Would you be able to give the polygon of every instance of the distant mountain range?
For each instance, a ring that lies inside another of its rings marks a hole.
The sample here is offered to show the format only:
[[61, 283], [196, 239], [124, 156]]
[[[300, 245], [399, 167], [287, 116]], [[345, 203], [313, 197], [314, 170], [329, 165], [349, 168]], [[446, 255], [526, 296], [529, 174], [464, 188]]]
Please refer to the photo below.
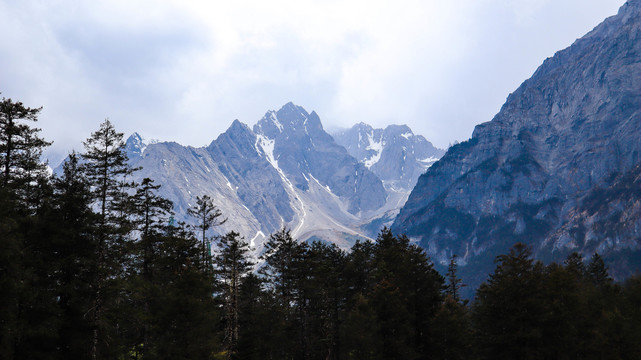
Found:
[[133, 166], [143, 168], [134, 176], [154, 178], [162, 186], [161, 195], [174, 201], [176, 214], [182, 221], [198, 195], [210, 195], [229, 221], [218, 229], [219, 234], [233, 229], [246, 236], [259, 254], [268, 235], [286, 225], [300, 241], [315, 240], [329, 241], [348, 249], [356, 239], [373, 238], [383, 225], [391, 225], [394, 233], [404, 233], [425, 249], [442, 271], [453, 254], [458, 255], [461, 276], [473, 290], [494, 267], [493, 259], [519, 241], [531, 245], [538, 260], [561, 261], [574, 250], [587, 257], [598, 251], [610, 266], [611, 274], [621, 279], [641, 270], [641, 0], [632, 0], [573, 45], [549, 58], [511, 95], [493, 120], [477, 125], [470, 139], [449, 148], [446, 154], [404, 125], [392, 125], [380, 130], [363, 123], [331, 135], [323, 129], [319, 116], [289, 102], [277, 111], [269, 111], [252, 129], [237, 120], [207, 147], [195, 148], [170, 142], [146, 142], [136, 133], [127, 140], [127, 151]]
[[588, 257], [598, 251], [606, 260], [614, 277], [623, 278], [641, 270], [641, 128], [641, 1], [635, 0], [626, 3], [615, 16], [609, 18], [571, 46], [548, 59], [512, 94], [492, 121], [477, 125], [470, 140], [454, 146], [421, 177], [393, 225], [393, 230], [407, 234], [425, 248], [434, 260], [443, 265], [452, 254], [457, 254], [468, 282], [476, 286], [493, 267], [492, 259], [518, 241], [532, 245], [537, 259], [562, 261], [570, 252], [576, 251]]
[[134, 174], [137, 181], [149, 176], [162, 186], [160, 194], [173, 201], [177, 218], [190, 221], [186, 216], [188, 208], [195, 204], [197, 196], [210, 195], [229, 221], [215, 231], [222, 233], [231, 230], [240, 231], [260, 253], [265, 238], [275, 231], [286, 225], [300, 241], [319, 240], [333, 242], [344, 248], [350, 247], [356, 239], [375, 238], [382, 225], [390, 225], [420, 175], [445, 152], [434, 147], [421, 136], [414, 135], [408, 127], [392, 125], [384, 129], [375, 129], [362, 123], [332, 136], [324, 130], [318, 115], [290, 102], [277, 111], [269, 111], [252, 129], [237, 120], [206, 148], [195, 148], [171, 142], [146, 142], [138, 133], [127, 138], [126, 147], [132, 166], [142, 168]]

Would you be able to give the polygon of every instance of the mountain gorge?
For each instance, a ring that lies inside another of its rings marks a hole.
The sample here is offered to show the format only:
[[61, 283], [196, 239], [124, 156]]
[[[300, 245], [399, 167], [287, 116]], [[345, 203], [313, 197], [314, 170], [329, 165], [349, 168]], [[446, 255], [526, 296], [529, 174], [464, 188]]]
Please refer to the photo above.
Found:
[[[401, 165], [392, 172], [386, 173], [372, 163], [370, 158], [353, 156], [349, 149], [367, 146], [362, 143], [350, 143], [349, 138], [336, 137], [340, 142], [323, 130], [319, 116], [314, 112], [308, 113], [304, 108], [288, 103], [277, 111], [269, 111], [251, 128], [236, 119], [226, 131], [204, 148], [196, 148], [169, 142], [145, 142], [137, 133], [129, 137], [126, 147], [132, 166], [142, 168], [133, 175], [139, 181], [146, 177], [152, 178], [162, 185], [161, 194], [174, 202], [174, 209], [179, 220], [186, 220], [187, 209], [194, 205], [197, 196], [208, 194], [229, 220], [218, 229], [219, 233], [235, 230], [247, 237], [258, 253], [268, 235], [285, 226], [291, 229], [294, 236], [303, 241], [314, 239], [332, 242], [344, 248], [351, 246], [355, 240], [375, 237], [381, 226], [391, 223], [406, 199], [419, 173], [444, 152], [433, 147], [422, 137], [413, 135], [407, 126], [390, 127], [376, 141], [402, 145], [393, 147], [380, 145], [380, 161]], [[368, 125], [358, 124], [354, 129]]]
[[[571, 46], [548, 59], [512, 94], [492, 121], [477, 125], [470, 140], [454, 146], [420, 178], [393, 225], [395, 231], [406, 233], [425, 248], [435, 261], [444, 265], [452, 254], [457, 254], [469, 274], [485, 274], [496, 254], [503, 252], [518, 240], [531, 245], [540, 260], [560, 260], [573, 250], [588, 256], [597, 251], [609, 259], [614, 275], [629, 275], [630, 269], [639, 268], [641, 217], [639, 213], [638, 169], [641, 159], [641, 1], [630, 1], [623, 6], [617, 15], [609, 18]], [[477, 284], [483, 279], [478, 277], [471, 282]]]

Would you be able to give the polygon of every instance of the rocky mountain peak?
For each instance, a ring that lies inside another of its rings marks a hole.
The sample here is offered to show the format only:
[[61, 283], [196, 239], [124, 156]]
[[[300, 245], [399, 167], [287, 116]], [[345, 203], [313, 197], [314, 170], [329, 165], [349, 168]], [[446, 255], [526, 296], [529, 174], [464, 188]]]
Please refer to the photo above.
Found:
[[214, 153], [219, 151], [223, 154], [234, 153], [242, 154], [243, 157], [251, 158], [256, 156], [256, 136], [252, 130], [245, 124], [238, 120], [234, 120], [228, 129], [216, 138], [209, 146], [207, 150]]
[[323, 132], [321, 133], [325, 133], [322, 124], [318, 115], [315, 111], [312, 111], [304, 124], [305, 128], [308, 132], [318, 133]]
[[138, 133], [134, 132], [129, 136], [125, 142], [125, 150], [129, 158], [132, 159], [141, 156], [149, 144], [153, 144], [159, 142], [156, 140], [147, 140]]
[[227, 131], [227, 132], [240, 133], [247, 132], [251, 132], [251, 130], [248, 125], [245, 124], [241, 122], [237, 119], [235, 119], [230, 126]]
[[[283, 106], [277, 111], [271, 110], [267, 112], [264, 116], [254, 127], [254, 133], [261, 134], [271, 139], [274, 139], [283, 133], [290, 134], [296, 132], [306, 132], [306, 127], [310, 114], [302, 107], [289, 102]], [[320, 122], [316, 114], [316, 122], [315, 127], [317, 127]]]
[[347, 149], [350, 154], [356, 158], [365, 166], [381, 178], [389, 190], [402, 191], [410, 191], [414, 186], [419, 175], [443, 155], [444, 151], [436, 148], [422, 136], [416, 136], [407, 125], [390, 125], [383, 129], [374, 129], [369, 125], [361, 122], [355, 125], [350, 129], [334, 134], [336, 141]]
[[389, 125], [384, 129], [384, 133], [388, 134], [390, 136], [402, 136], [408, 138], [406, 137], [414, 136], [414, 135], [412, 131], [408, 126], [404, 124], [403, 125], [399, 125], [391, 124], [393, 125]]
[[288, 102], [288, 103], [282, 106], [276, 113], [278, 117], [284, 121], [289, 123], [292, 125], [296, 125], [301, 124], [309, 117], [309, 113], [302, 107], [294, 104], [292, 102]]

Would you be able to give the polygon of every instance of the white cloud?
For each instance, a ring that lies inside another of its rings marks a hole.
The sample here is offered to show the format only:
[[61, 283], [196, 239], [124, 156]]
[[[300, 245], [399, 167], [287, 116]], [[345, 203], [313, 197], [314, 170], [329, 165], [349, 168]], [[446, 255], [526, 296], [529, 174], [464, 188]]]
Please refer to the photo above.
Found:
[[147, 136], [199, 146], [209, 143], [236, 118], [253, 125], [266, 110], [276, 108], [290, 100], [317, 112], [327, 126], [346, 125], [362, 121], [381, 126], [391, 122], [408, 124], [440, 146], [469, 137], [475, 124], [490, 120], [510, 92], [531, 75], [544, 58], [565, 47], [607, 17], [615, 13], [624, 0], [523, 0], [395, 1], [199, 1], [179, 0], [163, 1], [34, 1], [0, 2], [0, 89], [4, 96], [20, 99], [30, 106], [44, 106], [40, 124], [47, 138], [56, 141], [53, 152], [65, 152], [88, 136], [106, 116], [123, 132], [139, 131]]

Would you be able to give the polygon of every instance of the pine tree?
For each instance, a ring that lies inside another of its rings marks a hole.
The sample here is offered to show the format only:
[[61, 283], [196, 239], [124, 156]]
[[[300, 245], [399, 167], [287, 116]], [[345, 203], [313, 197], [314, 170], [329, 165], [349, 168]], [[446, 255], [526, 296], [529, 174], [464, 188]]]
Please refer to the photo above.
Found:
[[471, 358], [472, 350], [472, 336], [471, 323], [467, 306], [467, 300], [461, 301], [459, 290], [463, 286], [462, 281], [457, 274], [457, 267], [456, 255], [452, 255], [446, 275], [447, 283], [444, 289], [444, 297], [430, 329], [432, 340], [434, 347], [433, 351], [435, 359], [467, 359]]
[[142, 274], [146, 281], [151, 281], [151, 263], [155, 256], [157, 235], [164, 231], [169, 217], [172, 213], [173, 203], [169, 200], [163, 198], [156, 193], [161, 186], [159, 185], [154, 185], [154, 180], [145, 177], [140, 184], [136, 187], [136, 192], [130, 200], [135, 214], [137, 228], [140, 232], [140, 238], [136, 246]]
[[91, 358], [95, 359], [109, 356], [109, 352], [117, 351], [118, 344], [114, 339], [115, 335], [108, 335], [106, 330], [113, 330], [117, 328], [115, 324], [109, 324], [104, 311], [116, 311], [117, 299], [120, 295], [118, 283], [122, 276], [123, 266], [127, 252], [127, 235], [132, 228], [128, 218], [129, 192], [135, 185], [126, 179], [134, 170], [129, 165], [122, 133], [117, 132], [109, 120], [105, 120], [96, 131], [84, 143], [85, 151], [82, 155], [84, 162], [84, 171], [91, 186], [94, 205], [97, 209], [97, 228], [95, 234], [97, 241], [92, 286], [94, 294], [93, 306], [91, 310], [93, 331]]
[[19, 232], [19, 228], [17, 219], [14, 213], [13, 203], [10, 198], [11, 194], [4, 189], [0, 189], [0, 290], [0, 336], [0, 359], [13, 359], [15, 343], [19, 337], [18, 308], [21, 289], [21, 284], [20, 277], [23, 272], [22, 264], [19, 260], [22, 253], [23, 245], [23, 238]]
[[585, 325], [581, 323], [585, 314], [585, 299], [582, 295], [583, 287], [587, 284], [580, 272], [582, 261], [580, 256], [576, 253], [567, 258], [565, 267], [554, 263], [549, 265], [545, 268], [544, 277], [540, 300], [544, 308], [544, 313], [542, 317], [542, 327], [540, 331], [542, 336], [541, 357], [546, 358], [562, 359], [579, 358], [585, 358], [585, 353], [581, 353], [581, 344], [585, 339], [585, 335], [580, 332]]
[[58, 304], [57, 291], [58, 284], [55, 278], [58, 266], [56, 259], [58, 250], [53, 243], [53, 234], [56, 224], [50, 220], [53, 212], [52, 203], [52, 190], [50, 184], [48, 182], [39, 184], [39, 191], [37, 207], [33, 208], [33, 214], [24, 216], [20, 220], [20, 229], [24, 242], [24, 249], [21, 258], [14, 260], [21, 263], [23, 269], [20, 276], [22, 287], [17, 316], [20, 324], [20, 333], [15, 350], [15, 357], [20, 359], [25, 358], [53, 359], [58, 336], [59, 321], [60, 313]]
[[564, 262], [565, 267], [570, 273], [574, 275], [577, 280], [583, 279], [586, 275], [586, 268], [584, 263], [583, 258], [580, 254], [576, 252], [572, 252], [566, 259]]
[[265, 265], [260, 269], [260, 273], [266, 277], [272, 290], [275, 292], [281, 303], [285, 307], [295, 303], [299, 295], [298, 279], [300, 277], [298, 273], [304, 260], [306, 245], [299, 243], [292, 238], [290, 230], [283, 227], [280, 231], [273, 233], [265, 244], [265, 251], [261, 258], [265, 261]]
[[253, 273], [249, 273], [242, 281], [240, 289], [239, 304], [239, 332], [236, 358], [250, 360], [276, 359], [278, 354], [283, 353], [279, 349], [283, 343], [279, 342], [280, 334], [279, 333], [280, 327], [274, 325], [280, 323], [278, 308], [271, 294], [263, 289], [265, 280]]
[[456, 302], [460, 302], [460, 289], [466, 285], [462, 283], [462, 281], [457, 275], [457, 270], [458, 266], [456, 253], [450, 259], [446, 276], [447, 282], [445, 290], [445, 295], [450, 297]]
[[[188, 214], [192, 215], [198, 222], [195, 228], [201, 231], [202, 235], [201, 240], [201, 252], [203, 259], [210, 259], [210, 254], [206, 253], [209, 252], [210, 242], [206, 234], [209, 229], [224, 224], [227, 219], [222, 219], [222, 212], [213, 204], [213, 200], [207, 195], [201, 196], [203, 197], [198, 196], [196, 205], [189, 209], [188, 210]], [[207, 270], [211, 267], [211, 263], [207, 260], [204, 265]]]
[[[35, 263], [34, 251], [41, 251], [30, 246], [36, 239], [30, 226], [35, 222], [36, 211], [49, 187], [46, 177], [46, 164], [40, 162], [40, 156], [44, 147], [52, 144], [37, 136], [40, 130], [23, 122], [35, 122], [41, 108], [34, 109], [25, 107], [22, 103], [3, 98], [0, 104], [0, 323], [0, 359], [21, 355], [15, 352], [17, 348], [24, 348], [25, 331], [31, 331], [30, 325], [34, 325], [28, 317], [27, 307], [33, 303], [34, 289], [32, 285], [44, 280], [41, 276], [46, 273], [43, 269], [46, 263], [39, 262], [38, 276], [30, 267]], [[45, 260], [38, 254], [38, 260]]]
[[169, 229], [158, 242], [158, 255], [155, 261], [154, 274], [155, 293], [149, 305], [151, 314], [148, 338], [145, 347], [145, 358], [174, 360], [203, 359], [210, 359], [214, 353], [220, 351], [221, 346], [217, 341], [217, 323], [221, 317], [218, 306], [212, 295], [215, 291], [210, 272], [204, 270], [199, 243], [191, 231], [186, 230], [185, 225], [181, 223], [176, 227]]
[[90, 350], [89, 345], [92, 339], [91, 321], [86, 316], [92, 305], [91, 273], [95, 258], [96, 240], [94, 233], [96, 217], [91, 208], [92, 198], [88, 181], [85, 177], [79, 162], [76, 152], [70, 154], [63, 166], [62, 176], [53, 178], [54, 192], [54, 210], [50, 221], [55, 224], [51, 246], [56, 249], [51, 261], [55, 262], [54, 280], [57, 284], [57, 295], [60, 308], [60, 320], [59, 339], [56, 347], [62, 358], [86, 358]]
[[247, 276], [252, 270], [253, 264], [249, 259], [250, 248], [248, 243], [237, 233], [232, 231], [219, 238], [217, 242], [217, 250], [214, 259], [214, 266], [216, 278], [220, 287], [219, 293], [223, 301], [224, 323], [224, 337], [223, 344], [225, 348], [228, 360], [237, 352], [239, 334], [240, 289], [243, 278]]
[[154, 314], [151, 313], [151, 304], [161, 286], [155, 277], [158, 265], [159, 247], [167, 228], [168, 217], [172, 214], [172, 202], [156, 194], [161, 185], [154, 185], [154, 181], [148, 178], [144, 178], [141, 183], [136, 185], [136, 193], [130, 198], [130, 204], [133, 217], [133, 222], [140, 234], [139, 238], [133, 245], [130, 250], [132, 258], [132, 266], [128, 272], [126, 287], [129, 294], [131, 305], [132, 332], [134, 333], [128, 346], [134, 348], [133, 352], [145, 358], [150, 348], [153, 318]]
[[531, 251], [525, 244], [517, 243], [510, 250], [509, 254], [496, 256], [496, 268], [487, 281], [480, 286], [477, 292], [474, 305], [474, 320], [479, 336], [479, 346], [482, 353], [487, 359], [521, 359], [540, 358], [540, 353], [542, 346], [541, 331], [545, 313], [544, 302], [542, 298], [542, 283], [543, 267], [540, 262], [534, 262]]
[[[383, 228], [372, 246], [358, 242], [353, 248], [347, 264], [350, 299], [346, 300], [348, 308], [342, 332], [346, 337], [344, 354], [356, 354], [360, 358], [390, 359], [399, 358], [409, 359], [428, 358], [433, 355], [433, 347], [429, 329], [440, 304], [443, 279], [434, 268], [424, 250], [411, 243], [405, 235], [396, 236], [387, 228]], [[365, 328], [357, 335], [347, 329]]]
[[345, 310], [346, 298], [346, 287], [344, 273], [346, 256], [335, 244], [331, 244], [315, 241], [309, 246], [305, 260], [308, 269], [307, 276], [304, 280], [303, 299], [307, 305], [305, 309], [307, 328], [304, 341], [307, 345], [311, 358], [335, 359], [340, 355], [341, 344], [339, 330], [342, 323], [342, 314]]
[[268, 288], [273, 294], [276, 301], [281, 322], [273, 325], [280, 336], [277, 340], [281, 345], [282, 352], [276, 355], [280, 358], [295, 357], [304, 357], [307, 350], [305, 346], [305, 323], [304, 314], [306, 305], [303, 300], [304, 294], [303, 282], [308, 273], [308, 268], [305, 263], [305, 258], [307, 250], [307, 244], [299, 243], [293, 239], [289, 230], [284, 228], [279, 231], [270, 235], [269, 239], [265, 244], [265, 251], [262, 257], [265, 263], [259, 273], [265, 277]]
[[51, 144], [38, 136], [40, 129], [31, 127], [21, 122], [25, 121], [36, 122], [41, 108], [29, 108], [24, 106], [22, 102], [14, 102], [10, 99], [3, 98], [0, 105], [0, 188], [10, 189], [13, 198], [24, 206], [28, 206], [32, 188], [38, 179], [46, 178], [46, 164], [42, 163], [40, 159], [43, 149]]
[[469, 311], [466, 305], [459, 302], [455, 301], [453, 297], [446, 295], [430, 327], [429, 331], [431, 332], [433, 347], [432, 351], [433, 359], [446, 359], [450, 360], [461, 359], [469, 359], [473, 358], [473, 348], [472, 343], [473, 335]]
[[586, 274], [593, 284], [599, 287], [605, 286], [611, 284], [612, 280], [608, 273], [608, 269], [604, 262], [602, 258], [599, 254], [595, 252], [590, 260], [586, 270]]
[[374, 243], [369, 241], [356, 241], [347, 255], [344, 273], [346, 280], [346, 293], [344, 317], [340, 330], [341, 344], [341, 358], [362, 359], [374, 359], [378, 349], [378, 342], [377, 335], [380, 331], [380, 326], [376, 318], [370, 297], [376, 281], [374, 277], [375, 270], [374, 265]]

